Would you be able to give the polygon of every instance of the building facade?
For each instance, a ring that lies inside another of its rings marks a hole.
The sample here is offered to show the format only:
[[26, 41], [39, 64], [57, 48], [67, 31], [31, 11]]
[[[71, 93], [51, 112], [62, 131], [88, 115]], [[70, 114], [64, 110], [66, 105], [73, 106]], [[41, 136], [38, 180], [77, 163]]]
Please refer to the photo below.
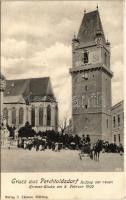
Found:
[[112, 106], [111, 113], [112, 111], [112, 141], [117, 144], [117, 145], [121, 143], [123, 146], [124, 144], [124, 102], [122, 101], [116, 104], [117, 105]]
[[72, 67], [70, 71], [72, 78], [72, 111], [73, 129], [73, 133], [81, 135], [85, 134], [89, 134], [92, 141], [96, 141], [97, 139], [101, 139], [105, 140], [110, 141], [112, 136], [111, 135], [111, 79], [113, 74], [110, 68], [110, 42], [106, 41], [100, 18], [98, 9], [92, 12], [86, 13], [85, 12], [77, 37], [75, 35], [72, 41]]
[[51, 84], [50, 79], [49, 77], [45, 77], [43, 78], [19, 79], [15, 80], [6, 80], [6, 88], [4, 94], [3, 114], [7, 121], [7, 124], [10, 126], [14, 125], [18, 128], [24, 125], [27, 121], [31, 124], [34, 129], [43, 131], [48, 130], [57, 130], [58, 120], [58, 104], [57, 104], [55, 96], [54, 96]]
[[5, 78], [1, 73], [0, 71], [0, 124], [2, 122], [3, 114], [3, 96], [6, 86], [6, 79]]

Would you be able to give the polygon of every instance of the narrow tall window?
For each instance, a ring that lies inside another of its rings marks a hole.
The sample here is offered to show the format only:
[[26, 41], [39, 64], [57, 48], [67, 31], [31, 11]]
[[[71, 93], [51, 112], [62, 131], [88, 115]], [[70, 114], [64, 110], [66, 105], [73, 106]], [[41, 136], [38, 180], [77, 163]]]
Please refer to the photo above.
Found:
[[35, 124], [35, 106], [32, 106], [31, 115], [31, 124], [34, 128]]
[[15, 126], [16, 122], [16, 110], [14, 106], [12, 109], [12, 124], [14, 124]]
[[40, 107], [39, 110], [39, 125], [42, 126], [43, 126], [43, 107]]
[[88, 63], [88, 52], [84, 52], [84, 63]]
[[58, 123], [58, 106], [56, 104], [55, 111], [55, 123], [57, 129]]
[[106, 125], [108, 129], [109, 124], [108, 123], [108, 119], [106, 119]]
[[118, 134], [118, 140], [120, 144], [120, 134]]
[[19, 110], [19, 124], [23, 124], [24, 112], [23, 108], [21, 107]]
[[107, 56], [106, 51], [104, 55], [105, 59], [105, 64], [107, 67]]
[[120, 126], [120, 115], [118, 115], [118, 126]]
[[52, 106], [48, 105], [47, 110], [47, 126], [51, 126], [51, 107]]
[[113, 118], [113, 126], [114, 128], [116, 124], [115, 119], [115, 115]]
[[86, 84], [85, 89], [86, 92], [88, 90], [88, 86]]
[[116, 135], [114, 135], [114, 143], [116, 143]]
[[5, 108], [3, 110], [3, 115], [6, 120], [6, 121], [8, 125], [8, 110], [9, 109]]

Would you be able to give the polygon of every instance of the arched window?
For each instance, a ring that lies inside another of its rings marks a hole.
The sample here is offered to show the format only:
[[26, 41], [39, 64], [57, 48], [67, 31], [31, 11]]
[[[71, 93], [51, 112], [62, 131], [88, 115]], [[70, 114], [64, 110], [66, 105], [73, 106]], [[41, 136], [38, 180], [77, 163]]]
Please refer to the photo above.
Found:
[[120, 115], [118, 113], [118, 126], [120, 126]]
[[88, 52], [84, 52], [84, 63], [88, 63]]
[[47, 126], [51, 126], [51, 107], [52, 106], [48, 105], [47, 110]]
[[5, 108], [3, 110], [3, 116], [6, 120], [6, 121], [8, 125], [8, 110], [9, 109]]
[[109, 121], [110, 120], [106, 119], [106, 126], [108, 129], [109, 125]]
[[31, 124], [34, 128], [35, 124], [35, 106], [32, 106], [31, 113]]
[[114, 141], [116, 144], [116, 135], [114, 133]]
[[116, 125], [116, 120], [114, 115], [113, 117], [113, 125], [114, 129]]
[[16, 122], [16, 110], [14, 106], [12, 109], [12, 124], [14, 124], [15, 126]]
[[39, 110], [39, 125], [42, 126], [43, 126], [43, 107], [40, 107]]
[[24, 111], [22, 107], [19, 109], [19, 124], [23, 124]]

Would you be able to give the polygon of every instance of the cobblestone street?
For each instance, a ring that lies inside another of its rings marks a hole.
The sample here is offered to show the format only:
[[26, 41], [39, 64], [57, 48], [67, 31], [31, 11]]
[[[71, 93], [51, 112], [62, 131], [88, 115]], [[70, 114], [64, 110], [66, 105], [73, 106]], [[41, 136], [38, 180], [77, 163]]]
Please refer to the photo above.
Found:
[[123, 167], [124, 159], [123, 157], [116, 153], [101, 153], [100, 156], [100, 160], [99, 162], [92, 160], [88, 157], [84, 157], [80, 161], [79, 155], [79, 151], [67, 150], [62, 150], [59, 152], [54, 152], [50, 150], [46, 150], [45, 152], [38, 151], [37, 153], [35, 150], [28, 151], [30, 150], [16, 149], [2, 149], [1, 152], [1, 171], [4, 172], [82, 172], [100, 172], [119, 171], [123, 171]]

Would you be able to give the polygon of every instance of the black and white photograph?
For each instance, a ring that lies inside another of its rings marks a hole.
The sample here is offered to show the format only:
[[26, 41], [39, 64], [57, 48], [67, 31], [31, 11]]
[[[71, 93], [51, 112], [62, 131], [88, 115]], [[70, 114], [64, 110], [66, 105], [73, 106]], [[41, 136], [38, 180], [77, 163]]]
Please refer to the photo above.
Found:
[[123, 25], [124, 21], [123, 1], [109, 1], [104, 1], [3, 1], [1, 4], [1, 61], [0, 84], [1, 110], [0, 118], [1, 172], [7, 173], [36, 172], [124, 172], [124, 97], [123, 93], [124, 87], [124, 29]]

